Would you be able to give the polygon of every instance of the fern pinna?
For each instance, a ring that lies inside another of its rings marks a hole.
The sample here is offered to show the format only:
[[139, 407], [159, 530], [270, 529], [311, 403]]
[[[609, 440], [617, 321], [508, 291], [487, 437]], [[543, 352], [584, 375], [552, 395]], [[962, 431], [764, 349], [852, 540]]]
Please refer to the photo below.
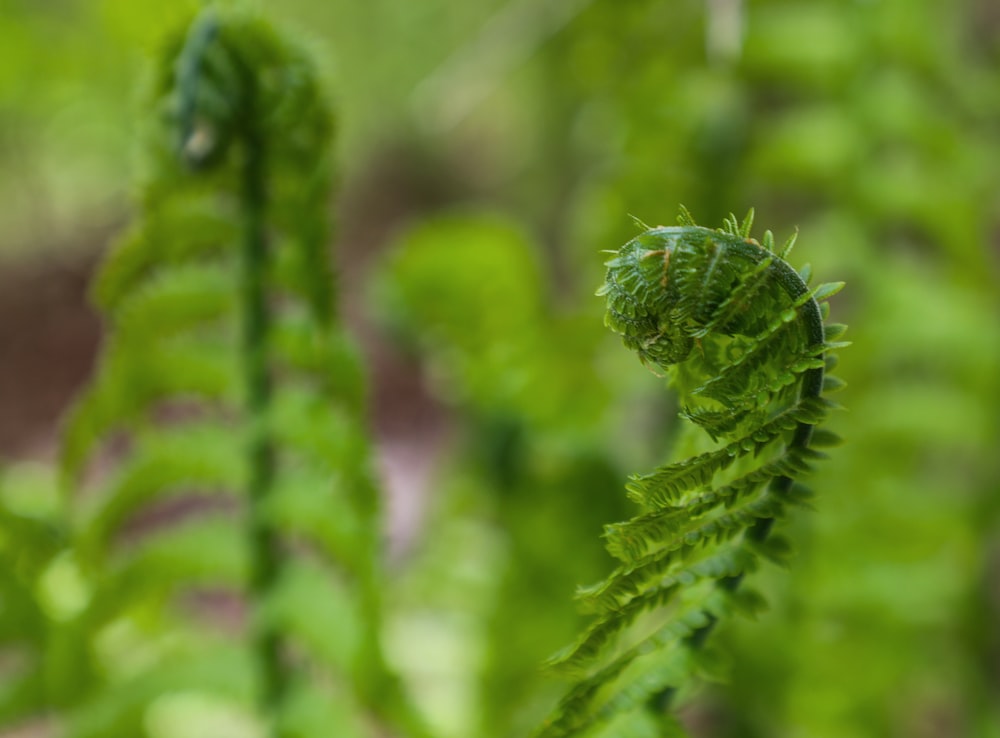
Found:
[[577, 642], [551, 660], [553, 664], [577, 676], [577, 681], [538, 735], [547, 737], [579, 735], [604, 728], [610, 736], [627, 729], [617, 721], [649, 723], [642, 734], [674, 735], [682, 732], [667, 710], [675, 692], [708, 666], [702, 645], [718, 618], [734, 611], [754, 611], [761, 598], [738, 587], [744, 575], [754, 570], [760, 559], [783, 560], [789, 543], [770, 532], [791, 505], [805, 503], [811, 492], [797, 480], [821, 454], [813, 448], [837, 442], [833, 433], [817, 429], [833, 404], [823, 396], [842, 384], [824, 371], [834, 364], [830, 351], [846, 344], [834, 341], [846, 327], [824, 323], [828, 298], [841, 288], [842, 282], [808, 287], [808, 268], [798, 274], [785, 260], [795, 238], [777, 252], [770, 231], [760, 243], [750, 237], [752, 210], [742, 225], [732, 216], [719, 231], [698, 226], [684, 210], [676, 227], [652, 227], [623, 246], [608, 263], [606, 282], [597, 293], [607, 297], [606, 323], [643, 362], [668, 372], [683, 401], [682, 416], [706, 432], [693, 441], [702, 452], [630, 479], [627, 495], [642, 508], [636, 518], [606, 527], [607, 550], [621, 563], [607, 579], [577, 594], [594, 618]]
[[[108, 337], [95, 379], [72, 413], [65, 432], [62, 471], [78, 502], [76, 546], [80, 570], [94, 590], [80, 620], [93, 635], [98, 662], [113, 642], [144, 648], [148, 670], [131, 666], [114, 674], [119, 657], [97, 665], [112, 682], [76, 719], [76, 735], [140, 735], [158, 696], [177, 691], [204, 692], [243, 707], [253, 704], [278, 735], [369, 736], [395, 710], [396, 692], [379, 656], [376, 503], [363, 428], [362, 388], [356, 358], [335, 319], [333, 285], [326, 255], [332, 140], [331, 116], [311, 64], [301, 52], [254, 16], [207, 9], [167, 48], [157, 71], [153, 101], [158, 117], [146, 138], [151, 170], [141, 193], [139, 221], [108, 259], [96, 280], [93, 296], [107, 317]], [[249, 635], [241, 639], [223, 631], [243, 628]]]

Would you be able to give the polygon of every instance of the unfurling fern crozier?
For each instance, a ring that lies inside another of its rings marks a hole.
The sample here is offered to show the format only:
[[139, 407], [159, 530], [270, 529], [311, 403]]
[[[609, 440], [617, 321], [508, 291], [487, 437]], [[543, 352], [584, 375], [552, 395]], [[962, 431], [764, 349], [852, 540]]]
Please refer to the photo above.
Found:
[[577, 735], [613, 720], [662, 719], [673, 695], [703, 669], [701, 645], [719, 618], [735, 610], [756, 609], [760, 597], [737, 588], [744, 576], [755, 568], [761, 557], [779, 561], [787, 555], [788, 542], [769, 533], [791, 503], [802, 503], [811, 493], [797, 480], [821, 454], [814, 447], [836, 443], [835, 435], [815, 429], [833, 405], [823, 395], [842, 384], [826, 374], [843, 325], [824, 324], [827, 299], [842, 288], [842, 282], [808, 287], [808, 269], [797, 273], [785, 260], [795, 238], [777, 252], [770, 232], [759, 242], [749, 236], [753, 213], [741, 224], [732, 216], [719, 231], [697, 226], [684, 211], [678, 226], [650, 228], [615, 252], [599, 294], [607, 297], [606, 323], [651, 369], [667, 372], [682, 398], [682, 417], [701, 427], [703, 452], [631, 478], [626, 490], [642, 510], [634, 519], [606, 526], [607, 549], [620, 563], [607, 579], [578, 593], [594, 619], [576, 643], [552, 659], [552, 664], [571, 672], [578, 680], [538, 735], [559, 736]]

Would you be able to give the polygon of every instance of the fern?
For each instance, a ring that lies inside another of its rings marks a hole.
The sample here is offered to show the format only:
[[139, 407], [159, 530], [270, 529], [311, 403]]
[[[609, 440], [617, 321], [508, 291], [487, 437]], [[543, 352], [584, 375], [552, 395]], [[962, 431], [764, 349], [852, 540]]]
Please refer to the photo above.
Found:
[[[334, 315], [333, 283], [325, 254], [331, 161], [332, 119], [312, 66], [300, 51], [256, 17], [209, 8], [170, 44], [158, 67], [153, 103], [158, 116], [147, 137], [151, 173], [140, 194], [140, 219], [106, 261], [94, 285], [93, 296], [107, 318], [108, 336], [96, 375], [66, 423], [61, 465], [65, 485], [73, 491], [78, 565], [92, 589], [89, 606], [78, 617], [97, 649], [115, 633], [133, 633], [162, 664], [135, 671], [76, 711], [73, 735], [138, 735], [149, 707], [167, 691], [205, 690], [241, 704], [253, 701], [276, 735], [315, 735], [337, 727], [337, 735], [370, 735], [373, 723], [411, 722], [379, 651], [379, 613], [377, 497], [369, 467], [358, 362]], [[248, 647], [198, 623], [219, 615], [193, 604], [203, 592], [239, 595], [248, 603]], [[179, 622], [183, 636], [164, 637]]]
[[812, 492], [795, 480], [812, 469], [813, 462], [823, 456], [815, 447], [837, 443], [834, 434], [815, 430], [834, 405], [824, 395], [842, 385], [824, 371], [835, 363], [830, 351], [847, 344], [835, 340], [845, 327], [824, 324], [828, 299], [842, 287], [842, 282], [807, 287], [808, 275], [795, 272], [785, 260], [794, 238], [778, 252], [769, 231], [760, 243], [750, 237], [753, 212], [741, 223], [731, 216], [719, 231], [698, 227], [683, 209], [679, 227], [650, 228], [615, 252], [599, 294], [607, 297], [606, 323], [644, 363], [668, 372], [685, 403], [681, 415], [706, 431], [711, 440], [703, 452], [631, 478], [626, 490], [642, 511], [633, 519], [605, 527], [606, 548], [620, 563], [606, 580], [577, 593], [593, 620], [576, 642], [552, 659], [550, 664], [576, 676], [576, 683], [537, 735], [547, 737], [577, 735], [622, 719], [663, 719], [675, 692], [688, 684], [692, 676], [710, 671], [702, 645], [719, 618], [735, 612], [755, 612], [761, 605], [760, 596], [738, 587], [763, 559], [784, 561], [790, 548], [785, 540], [770, 533], [792, 505], [807, 503]]

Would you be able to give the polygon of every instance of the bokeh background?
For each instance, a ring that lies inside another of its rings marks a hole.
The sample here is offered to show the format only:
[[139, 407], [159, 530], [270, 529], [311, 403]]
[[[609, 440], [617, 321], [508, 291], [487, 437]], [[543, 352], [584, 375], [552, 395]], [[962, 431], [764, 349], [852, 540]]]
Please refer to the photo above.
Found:
[[[772, 608], [755, 622], [728, 622], [714, 636], [727, 659], [726, 682], [704, 688], [682, 712], [694, 736], [883, 737], [1000, 736], [1000, 16], [993, 0], [367, 0], [284, 0], [256, 5], [313, 49], [339, 110], [336, 260], [344, 310], [368, 358], [371, 417], [386, 494], [387, 652], [442, 738], [520, 736], [535, 725], [561, 687], [537, 666], [580, 627], [571, 590], [602, 576], [611, 565], [598, 540], [602, 524], [630, 516], [623, 480], [668, 458], [678, 401], [602, 328], [602, 304], [592, 293], [602, 277], [602, 249], [616, 248], [636, 231], [630, 215], [650, 224], [671, 223], [681, 202], [705, 225], [755, 206], [759, 228], [772, 228], [779, 241], [799, 229], [793, 264], [811, 263], [821, 281], [846, 280], [831, 317], [852, 326], [837, 374], [849, 382], [831, 426], [847, 439], [813, 481], [816, 511], [798, 515], [789, 532], [798, 551], [790, 569], [755, 575]], [[4, 508], [41, 517], [60, 514], [52, 471], [60, 415], [90, 371], [101, 329], [84, 296], [87, 280], [110, 239], [129, 220], [143, 70], [164, 32], [189, 15], [194, 3], [160, 0], [0, 0], [0, 451]], [[43, 735], [48, 723], [13, 732], [0, 722], [0, 736]], [[150, 720], [152, 738], [184, 734]]]

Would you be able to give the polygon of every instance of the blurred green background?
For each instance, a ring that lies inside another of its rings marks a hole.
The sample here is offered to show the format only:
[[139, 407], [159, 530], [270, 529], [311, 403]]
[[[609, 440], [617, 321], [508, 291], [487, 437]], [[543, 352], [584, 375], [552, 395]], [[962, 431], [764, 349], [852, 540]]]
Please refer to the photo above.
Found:
[[[821, 281], [846, 280], [831, 317], [852, 326], [838, 373], [849, 383], [831, 427], [848, 439], [814, 479], [817, 512], [799, 515], [790, 532], [798, 551], [789, 571], [766, 570], [755, 577], [773, 607], [756, 622], [727, 622], [715, 636], [729, 662], [727, 683], [704, 688], [681, 714], [695, 736], [879, 737], [1000, 736], [1000, 19], [993, 0], [464, 0], [287, 0], [256, 5], [313, 49], [339, 110], [340, 198], [330, 206], [339, 226], [335, 251], [345, 310], [369, 356], [372, 415], [388, 494], [387, 543], [389, 570], [387, 649], [438, 736], [524, 736], [561, 690], [537, 665], [577, 632], [571, 589], [601, 577], [611, 563], [599, 546], [601, 525], [630, 515], [623, 480], [666, 459], [676, 432], [676, 399], [601, 327], [601, 249], [616, 248], [636, 231], [629, 214], [651, 224], [672, 222], [681, 201], [707, 226], [755, 206], [758, 223], [781, 239], [800, 229], [792, 263], [810, 262]], [[0, 446], [4, 513], [46, 521], [62, 514], [45, 466], [56, 444], [56, 417], [89, 370], [99, 334], [82, 288], [105, 243], [129, 217], [144, 64], [164, 32], [188, 16], [195, 2], [117, 0], [0, 0]]]

